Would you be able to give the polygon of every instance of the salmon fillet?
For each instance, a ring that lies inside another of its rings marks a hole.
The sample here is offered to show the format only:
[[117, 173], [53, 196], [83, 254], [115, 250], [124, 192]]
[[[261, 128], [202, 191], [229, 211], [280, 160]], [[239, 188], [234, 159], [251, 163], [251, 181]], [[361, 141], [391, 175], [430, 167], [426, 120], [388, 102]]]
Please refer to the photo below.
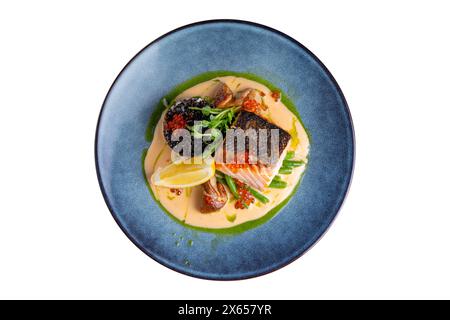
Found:
[[[268, 187], [273, 178], [277, 175], [287, 151], [291, 136], [284, 130], [253, 113], [245, 111], [241, 111], [232, 128], [237, 128], [245, 130], [254, 128], [256, 132], [261, 129], [268, 129], [267, 149], [270, 156], [271, 150], [271, 143], [270, 130], [277, 129], [279, 134], [278, 145], [273, 147], [278, 149], [278, 157], [269, 162], [258, 158], [259, 151], [258, 149], [256, 161], [237, 165], [225, 163], [216, 162], [216, 169], [258, 190], [263, 190]], [[245, 151], [248, 155], [249, 142], [247, 139], [244, 153]], [[229, 149], [224, 142], [225, 155]], [[259, 147], [259, 141], [252, 141]]]
[[282, 165], [282, 160], [285, 156], [287, 151], [287, 147], [285, 149], [280, 157], [280, 160], [276, 164], [272, 166], [268, 166], [263, 164], [246, 164], [240, 168], [234, 168], [233, 165], [224, 164], [220, 163], [216, 163], [216, 169], [252, 187], [261, 191], [268, 187], [270, 183], [277, 174], [279, 170]]

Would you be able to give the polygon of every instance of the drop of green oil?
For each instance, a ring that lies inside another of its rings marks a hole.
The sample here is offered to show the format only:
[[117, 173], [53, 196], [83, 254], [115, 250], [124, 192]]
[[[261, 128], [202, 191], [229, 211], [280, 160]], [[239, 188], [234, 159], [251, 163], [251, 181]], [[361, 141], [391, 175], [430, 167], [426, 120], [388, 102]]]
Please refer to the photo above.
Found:
[[180, 242], [178, 241], [176, 241], [175, 244], [177, 247], [180, 246]]
[[193, 239], [192, 241], [191, 239], [187, 241], [187, 245], [190, 247], [192, 247], [194, 242], [193, 243]]
[[291, 148], [295, 149], [298, 145], [300, 141], [299, 141], [298, 137], [298, 133], [296, 125], [296, 119], [297, 118], [293, 117], [292, 122], [292, 128], [289, 132], [292, 138], [291, 141]]
[[188, 259], [184, 259], [184, 263], [186, 266], [190, 266], [191, 264], [189, 260]]
[[226, 215], [227, 220], [230, 222], [234, 222], [236, 219], [236, 214], [232, 214], [230, 215]]

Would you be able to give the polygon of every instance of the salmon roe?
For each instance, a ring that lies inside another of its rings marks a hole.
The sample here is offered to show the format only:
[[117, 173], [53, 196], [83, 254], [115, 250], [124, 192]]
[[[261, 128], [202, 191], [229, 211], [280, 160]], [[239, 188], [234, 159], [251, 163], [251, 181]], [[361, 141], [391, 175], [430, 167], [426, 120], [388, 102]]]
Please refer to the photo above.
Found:
[[225, 164], [231, 171], [236, 172], [240, 169], [247, 168], [249, 165], [249, 152], [247, 151], [245, 151], [244, 158], [244, 163], [238, 163], [238, 156], [239, 155], [235, 154], [234, 159], [232, 163], [227, 163]]
[[177, 196], [181, 195], [182, 191], [182, 189], [172, 188], [171, 187], [170, 192], [171, 192], [177, 195]]
[[185, 128], [187, 122], [186, 121], [184, 117], [180, 114], [175, 114], [171, 120], [167, 122], [167, 127], [168, 129], [173, 131], [173, 130]]
[[272, 91], [271, 93], [271, 97], [276, 101], [278, 101], [280, 99], [281, 93], [278, 91]]
[[241, 169], [245, 168], [249, 166], [247, 163], [240, 164], [236, 164], [236, 163], [234, 164], [225, 164], [231, 171], [236, 172], [240, 169]]
[[246, 185], [238, 180], [235, 180], [236, 185], [239, 196], [239, 199], [236, 201], [235, 206], [236, 209], [245, 209], [249, 207], [255, 200], [254, 196], [251, 194]]
[[247, 99], [243, 102], [243, 106], [242, 104], [244, 110], [255, 113], [259, 107], [259, 103], [254, 99]]

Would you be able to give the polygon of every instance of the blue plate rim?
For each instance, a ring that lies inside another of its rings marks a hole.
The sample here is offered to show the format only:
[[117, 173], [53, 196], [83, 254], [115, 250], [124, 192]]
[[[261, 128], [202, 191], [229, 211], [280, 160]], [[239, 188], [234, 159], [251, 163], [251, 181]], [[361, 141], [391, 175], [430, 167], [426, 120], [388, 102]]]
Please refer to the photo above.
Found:
[[[265, 275], [281, 269], [294, 262], [308, 252], [321, 240], [331, 227], [339, 214], [351, 187], [354, 172], [356, 152], [355, 132], [351, 113], [344, 95], [339, 85], [331, 73], [318, 57], [302, 44], [298, 41], [290, 36], [274, 28], [258, 23], [246, 20], [232, 19], [211, 19], [190, 23], [174, 29], [164, 34], [152, 41], [140, 50], [129, 60], [116, 77], [110, 87], [101, 106], [96, 128], [94, 147], [95, 163], [97, 178], [104, 200], [113, 218], [119, 227], [131, 242], [145, 254], [158, 263], [178, 273], [195, 278], [206, 280], [223, 281], [231, 281], [251, 279]], [[220, 23], [241, 24], [261, 28], [279, 35], [290, 41], [308, 54], [314, 61], [318, 63], [335, 87], [342, 101], [347, 114], [352, 134], [352, 152], [351, 156], [352, 164], [346, 187], [346, 191], [341, 200], [332, 219], [322, 234], [314, 240], [310, 246], [305, 250], [292, 258], [288, 261], [269, 270], [249, 275], [236, 276], [224, 278], [217, 277], [213, 275], [209, 276], [197, 274], [193, 272], [189, 272], [180, 268], [173, 267], [159, 259], [140, 245], [120, 222], [110, 203], [109, 198], [105, 190], [100, 172], [98, 157], [98, 148], [99, 130], [102, 119], [103, 112], [111, 92], [121, 75], [133, 62], [142, 52], [162, 39], [176, 32], [196, 26]]]

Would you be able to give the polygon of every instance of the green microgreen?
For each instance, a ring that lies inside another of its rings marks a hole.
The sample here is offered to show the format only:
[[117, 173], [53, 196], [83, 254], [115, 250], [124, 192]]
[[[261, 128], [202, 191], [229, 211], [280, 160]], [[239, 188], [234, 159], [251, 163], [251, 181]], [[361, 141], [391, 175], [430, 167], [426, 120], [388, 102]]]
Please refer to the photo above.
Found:
[[190, 107], [191, 110], [196, 110], [201, 111], [204, 116], [210, 118], [197, 122], [192, 126], [187, 127], [191, 132], [194, 138], [199, 139], [206, 138], [206, 140], [212, 142], [209, 146], [205, 151], [208, 155], [213, 153], [217, 148], [220, 144], [220, 139], [218, 139], [231, 125], [234, 119], [237, 112], [239, 111], [240, 107], [233, 107], [224, 109], [214, 108], [208, 105], [202, 108], [196, 107]]

